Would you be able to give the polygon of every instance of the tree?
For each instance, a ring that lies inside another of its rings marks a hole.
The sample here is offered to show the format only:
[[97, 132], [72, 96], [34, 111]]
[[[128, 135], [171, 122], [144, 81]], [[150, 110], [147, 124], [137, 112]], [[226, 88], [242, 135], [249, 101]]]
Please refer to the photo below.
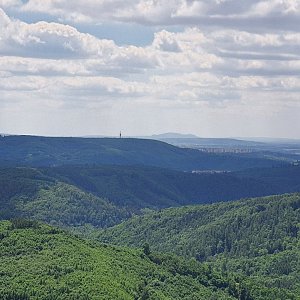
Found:
[[149, 254], [150, 256], [151, 250], [150, 252], [150, 247], [149, 243], [145, 243], [143, 247], [143, 250], [144, 254], [148, 256]]

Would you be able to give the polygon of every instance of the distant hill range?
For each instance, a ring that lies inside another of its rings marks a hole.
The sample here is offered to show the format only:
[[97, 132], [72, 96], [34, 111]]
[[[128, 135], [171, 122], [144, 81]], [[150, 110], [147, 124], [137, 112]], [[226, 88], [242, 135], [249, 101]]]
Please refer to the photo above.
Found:
[[0, 168], [0, 219], [8, 219], [16, 217], [26, 217], [44, 221], [50, 224], [76, 228], [88, 224], [93, 227], [102, 228], [115, 225], [129, 218], [134, 214], [141, 214], [146, 209], [157, 210], [174, 206], [178, 207], [193, 204], [203, 204], [223, 201], [236, 200], [242, 198], [300, 191], [300, 167], [294, 166], [278, 168], [256, 169], [251, 169], [239, 172], [225, 173], [205, 173], [197, 174], [151, 167], [133, 166], [60, 166], [62, 167], [40, 168], [23, 167], [7, 168]]
[[98, 165], [102, 164], [127, 165], [140, 165], [153, 166], [186, 171], [199, 170], [240, 170], [252, 167], [269, 167], [281, 165], [282, 161], [258, 157], [254, 157], [239, 155], [204, 153], [194, 149], [183, 149], [160, 141], [147, 139], [125, 138], [84, 138], [50, 137], [26, 136], [8, 136], [0, 138], [0, 165], [12, 166], [16, 165], [31, 166], [85, 165]]
[[173, 133], [165, 133], [161, 134], [155, 134], [150, 136], [150, 138], [157, 139], [174, 138], [178, 138], [176, 139], [183, 138], [199, 138], [199, 137], [193, 134], [189, 134]]
[[[202, 139], [192, 135], [181, 135], [169, 133], [163, 135], [161, 140], [131, 138], [86, 138], [22, 136], [0, 136], [0, 299], [7, 300], [119, 299], [130, 300], [162, 299], [185, 300], [215, 299], [264, 300], [282, 299], [298, 300], [300, 293], [300, 253], [299, 249], [300, 217], [300, 165], [297, 161], [298, 145], [254, 146], [265, 150], [243, 153], [210, 153], [200, 149], [205, 142], [208, 147], [240, 147], [248, 147], [252, 142], [229, 139]], [[194, 141], [199, 142], [200, 150], [188, 148]], [[174, 146], [173, 140], [180, 141], [182, 148]], [[274, 195], [262, 198], [251, 198], [265, 195]], [[142, 247], [135, 250], [129, 247]]]
[[300, 139], [284, 138], [279, 138], [261, 137], [250, 137], [244, 138], [236, 137], [236, 139], [243, 140], [251, 141], [256, 142], [266, 143], [281, 144], [300, 144]]
[[264, 143], [257, 141], [249, 141], [245, 139], [227, 138], [204, 138], [191, 134], [169, 133], [162, 134], [152, 135], [146, 138], [153, 139], [163, 141], [172, 144], [181, 146], [182, 145], [214, 146], [223, 147], [221, 146], [229, 147], [227, 146], [238, 147], [247, 147], [261, 145]]
[[40, 169], [41, 172], [46, 175], [77, 187], [96, 196], [108, 199], [115, 205], [119, 207], [127, 207], [134, 211], [144, 208], [160, 209], [166, 207], [208, 203], [223, 201], [236, 200], [247, 197], [261, 196], [294, 192], [300, 192], [300, 166], [293, 166], [278, 168], [254, 169], [250, 169], [238, 172], [222, 173], [200, 173], [198, 174], [151, 167], [133, 166], [108, 166], [86, 167], [63, 166], [63, 167]]
[[196, 139], [200, 141], [207, 142], [212, 141], [219, 141], [221, 144], [222, 140], [225, 144], [232, 142], [243, 144], [243, 143], [262, 144], [268, 143], [283, 144], [300, 144], [300, 139], [285, 138], [281, 138], [259, 137], [243, 137], [221, 138], [205, 138], [192, 134], [186, 134], [171, 132], [167, 132], [169, 133], [155, 134], [154, 134], [150, 136], [146, 136], [143, 138], [158, 139], [156, 140], [173, 139]]
[[249, 154], [248, 156], [260, 158], [272, 158], [278, 160], [283, 160], [291, 162], [300, 160], [300, 140], [295, 139], [257, 138], [203, 138], [188, 134], [167, 133], [165, 134], [155, 135], [148, 137], [165, 142], [178, 147], [196, 149], [210, 153], [238, 153]]

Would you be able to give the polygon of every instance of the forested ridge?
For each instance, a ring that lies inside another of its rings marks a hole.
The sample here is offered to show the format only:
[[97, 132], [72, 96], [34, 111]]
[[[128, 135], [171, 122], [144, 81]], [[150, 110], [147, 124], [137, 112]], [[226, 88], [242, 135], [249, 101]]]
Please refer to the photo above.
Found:
[[[276, 160], [258, 159], [248, 155], [206, 154], [195, 150], [178, 148], [158, 141], [131, 139], [91, 139], [71, 138], [11, 137], [0, 138], [0, 221], [0, 264], [0, 300], [43, 300], [132, 299], [136, 300], [185, 299], [293, 300], [300, 299], [300, 244], [299, 240], [300, 206], [300, 167]], [[274, 195], [262, 198], [249, 198], [266, 195]]]
[[96, 166], [92, 167], [76, 166], [67, 166], [63, 167], [50, 168], [42, 170], [43, 173], [74, 185], [89, 192], [91, 192], [99, 196], [109, 198], [115, 205], [136, 208], [150, 207], [154, 209], [191, 204], [197, 204], [208, 203], [231, 200], [237, 200], [241, 198], [296, 192], [300, 191], [300, 166], [290, 166], [267, 168], [252, 168], [237, 172], [211, 173], [197, 173], [183, 172], [159, 168], [140, 166]]
[[278, 166], [286, 163], [277, 160], [236, 155], [223, 154], [205, 153], [192, 149], [187, 149], [176, 147], [166, 143], [154, 140], [127, 138], [91, 138], [53, 137], [25, 136], [6, 136], [0, 138], [0, 164], [3, 166], [32, 166], [36, 167], [45, 166], [74, 165], [99, 165], [103, 164], [108, 165], [140, 165], [153, 166], [185, 171], [201, 169], [234, 170], [240, 170], [252, 167], [267, 167]]
[[199, 205], [174, 208], [170, 208], [134, 217], [123, 223], [103, 231], [103, 235], [113, 241], [122, 242], [128, 244], [136, 244], [140, 246], [147, 240], [157, 250], [163, 249], [177, 252], [182, 255], [209, 258], [221, 252], [231, 256], [246, 256], [254, 257], [265, 251], [270, 254], [283, 249], [285, 244], [298, 238], [300, 215], [300, 193], [259, 198], [247, 199], [225, 203], [217, 203], [209, 205]]
[[[83, 244], [107, 249], [107, 256], [118, 249], [107, 244], [125, 245], [141, 248], [145, 250], [125, 250], [141, 254], [152, 264], [166, 267], [172, 278], [146, 272], [138, 273], [138, 281], [133, 280], [131, 271], [128, 280], [132, 281], [131, 293], [128, 299], [201, 299], [231, 299], [298, 299], [300, 285], [299, 281], [300, 265], [299, 240], [299, 224], [300, 194], [285, 195], [243, 200], [233, 202], [171, 208], [136, 216], [116, 226], [102, 231], [82, 232], [86, 237], [95, 238], [106, 243], [102, 244], [84, 241], [58, 229], [33, 221], [14, 218], [11, 223], [6, 221], [1, 224], [0, 243], [1, 251], [0, 276], [2, 299], [126, 299], [121, 282], [113, 283], [114, 294], [103, 283], [117, 280], [106, 275], [92, 274], [83, 266], [91, 264], [81, 252]], [[39, 174], [37, 170], [33, 170], [29, 177], [33, 178], [37, 185], [27, 189], [27, 196], [33, 197], [28, 203], [25, 196], [15, 207], [23, 211], [28, 218], [42, 219], [50, 223], [73, 229], [91, 222], [100, 227], [107, 226], [106, 216], [113, 218], [116, 207], [105, 200], [79, 190], [75, 187], [67, 184], [50, 180], [47, 176]], [[74, 251], [82, 263], [78, 270], [71, 259]], [[86, 285], [80, 289], [72, 283], [76, 279]], [[123, 261], [119, 261], [118, 266], [124, 268], [127, 275], [128, 269]], [[138, 269], [142, 261], [129, 261]], [[186, 259], [180, 258], [161, 252], [172, 252]], [[95, 296], [99, 291], [97, 283], [101, 283], [101, 297]], [[63, 237], [58, 246], [55, 236]], [[25, 168], [19, 172], [29, 172]], [[34, 291], [27, 286], [35, 286]], [[100, 224], [104, 219], [106, 225]], [[108, 266], [115, 268], [114, 264]]]
[[[288, 194], [290, 195], [274, 196], [208, 205], [183, 207], [166, 209], [141, 216], [137, 216], [121, 224], [102, 232], [99, 237], [100, 240], [114, 244], [138, 247], [147, 242], [151, 248], [160, 251], [172, 252], [189, 258], [193, 257], [200, 261], [205, 262], [217, 268], [225, 273], [242, 274], [250, 281], [266, 287], [270, 291], [264, 296], [258, 292], [253, 294], [256, 299], [298, 299], [300, 294], [300, 244], [299, 235], [300, 213], [300, 194]], [[293, 296], [286, 297], [281, 294], [289, 291]]]
[[[98, 236], [102, 243], [84, 240], [62, 230], [34, 221], [16, 218], [9, 222], [5, 221], [0, 223], [0, 245], [1, 249], [0, 280], [0, 299], [205, 299], [260, 299], [299, 299], [299, 283], [300, 261], [298, 229], [299, 225], [300, 194], [287, 195], [244, 200], [235, 202], [167, 209], [135, 217], [115, 227], [107, 229]], [[141, 250], [111, 246], [110, 243], [133, 245]], [[186, 259], [162, 252], [175, 252]]]
[[121, 207], [117, 207], [106, 199], [94, 195], [84, 191], [72, 185], [56, 180], [55, 178], [44, 175], [40, 170], [28, 168], [12, 168], [7, 169], [0, 169], [0, 219], [9, 219], [17, 217], [24, 217], [43, 221], [53, 225], [59, 225], [65, 227], [76, 227], [88, 224], [97, 227], [105, 227], [114, 225], [131, 216], [131, 212]]
[[0, 219], [7, 219], [17, 216], [35, 218], [55, 225], [80, 226], [88, 223], [96, 227], [107, 227], [117, 224], [134, 214], [142, 214], [145, 207], [156, 210], [167, 207], [216, 202], [223, 200], [234, 200], [239, 198], [300, 191], [300, 166], [293, 166], [263, 169], [251, 169], [240, 172], [230, 172], [218, 174], [195, 174], [151, 167], [138, 166], [65, 166], [63, 167], [39, 168], [22, 167], [10, 168], [0, 168]]

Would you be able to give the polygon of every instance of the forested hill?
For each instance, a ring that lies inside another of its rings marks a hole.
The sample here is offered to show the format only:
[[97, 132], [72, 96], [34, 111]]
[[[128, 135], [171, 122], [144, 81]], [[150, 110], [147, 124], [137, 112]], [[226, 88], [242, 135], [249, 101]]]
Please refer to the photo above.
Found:
[[155, 209], [192, 204], [199, 204], [241, 199], [239, 198], [262, 196], [295, 192], [300, 192], [300, 166], [292, 166], [262, 169], [259, 168], [246, 170], [239, 172], [204, 174], [198, 174], [165, 169], [153, 167], [133, 166], [65, 166], [61, 167], [40, 169], [44, 174], [76, 186], [84, 190], [92, 193], [98, 196], [107, 198], [118, 206], [124, 206], [138, 209], [147, 207]]
[[87, 164], [97, 165], [102, 164], [129, 165], [146, 165], [187, 171], [201, 169], [230, 170], [239, 170], [252, 167], [268, 167], [278, 165], [283, 163], [273, 160], [258, 158], [246, 157], [242, 155], [216, 154], [203, 153], [196, 150], [179, 148], [159, 141], [139, 139], [115, 138], [59, 138], [26, 136], [6, 136], [0, 138], [0, 165], [13, 166], [17, 165], [28, 166], [45, 166]]
[[246, 287], [240, 285], [236, 278], [225, 277], [196, 262], [183, 260], [176, 257], [152, 253], [146, 251], [122, 248], [85, 241], [57, 229], [35, 222], [27, 220], [14, 220], [10, 222], [0, 222], [0, 251], [1, 255], [0, 266], [0, 300], [64, 300], [68, 299], [85, 300], [93, 299], [102, 300], [135, 300], [158, 299], [164, 300], [218, 299], [223, 300], [238, 299], [239, 292], [247, 295]]
[[0, 169], [0, 220], [18, 217], [25, 217], [43, 221], [55, 225], [66, 227], [76, 227], [88, 224], [98, 227], [105, 227], [114, 225], [131, 216], [130, 211], [123, 208], [117, 207], [107, 200], [82, 190], [73, 185], [57, 180], [56, 178], [47, 176], [37, 169], [27, 168], [10, 168], [8, 169]]
[[175, 252], [183, 256], [208, 258], [223, 253], [232, 256], [258, 256], [259, 252], [272, 253], [284, 249], [286, 243], [298, 238], [300, 215], [300, 193], [258, 198], [253, 198], [223, 203], [217, 203], [209, 205], [199, 205], [165, 209], [140, 216], [136, 216], [121, 224], [103, 231], [102, 240], [118, 244], [139, 246], [148, 241], [154, 249]]
[[[135, 217], [121, 224], [102, 232], [98, 238], [103, 241], [120, 245], [140, 246], [147, 241], [152, 249], [175, 253], [187, 257], [193, 257], [201, 261], [205, 261], [225, 272], [231, 272], [243, 275], [252, 280], [269, 288], [269, 294], [264, 296], [256, 295], [255, 299], [300, 299], [300, 237], [299, 233], [300, 215], [300, 194], [288, 194], [290, 195], [274, 196], [208, 205], [165, 209], [161, 211]], [[290, 297], [283, 296], [280, 292], [289, 291], [294, 295]]]
[[28, 217], [44, 221], [51, 224], [72, 227], [83, 226], [87, 223], [95, 227], [101, 228], [115, 225], [128, 218], [133, 214], [140, 214], [144, 208], [159, 209], [167, 207], [235, 200], [245, 197], [300, 191], [300, 167], [293, 166], [278, 168], [262, 169], [250, 170], [237, 173], [209, 174], [195, 174], [158, 168], [137, 166], [62, 166], [64, 167], [41, 168], [18, 167], [12, 168], [0, 168], [0, 219], [8, 219], [14, 217]]

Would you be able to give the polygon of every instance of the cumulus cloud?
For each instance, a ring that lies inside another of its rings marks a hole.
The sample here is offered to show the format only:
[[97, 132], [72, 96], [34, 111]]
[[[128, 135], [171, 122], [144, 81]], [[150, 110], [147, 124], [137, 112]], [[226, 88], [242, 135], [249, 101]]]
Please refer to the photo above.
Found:
[[181, 50], [180, 46], [177, 41], [176, 36], [174, 33], [164, 30], [157, 33], [155, 33], [153, 44], [154, 48], [159, 49], [157, 50], [176, 52], [180, 52]]
[[20, 6], [22, 5], [22, 1], [20, 0], [0, 0], [0, 7], [2, 7], [6, 8]]
[[[126, 68], [126, 72], [136, 72], [140, 69], [149, 68], [153, 68], [159, 63], [151, 51], [147, 51], [143, 48], [134, 46], [122, 47], [117, 46], [112, 40], [99, 39], [89, 34], [80, 32], [72, 26], [55, 23], [41, 22], [30, 24], [16, 20], [11, 20], [0, 8], [0, 23], [2, 26], [0, 33], [0, 53], [4, 56], [27, 57], [31, 57], [35, 59], [33, 62], [44, 70], [48, 68], [54, 71], [62, 70], [64, 65], [68, 65], [69, 70], [84, 72], [92, 72], [92, 68], [105, 70], [114, 69], [118, 71], [123, 68]], [[43, 66], [36, 58], [52, 59], [47, 66]], [[63, 59], [62, 66], [54, 60]], [[28, 70], [33, 72], [34, 68], [28, 65]], [[22, 62], [27, 62], [23, 58]], [[22, 68], [23, 63], [18, 68]], [[77, 64], [74, 60], [78, 60]]]
[[48, 57], [66, 57], [70, 58], [75, 57], [79, 58], [83, 57], [98, 56], [104, 56], [108, 53], [113, 55], [116, 46], [113, 41], [105, 40], [99, 40], [88, 34], [84, 34], [79, 32], [73, 27], [56, 23], [39, 22], [34, 24], [29, 24], [16, 20], [11, 20], [0, 8], [0, 22], [3, 26], [0, 35], [1, 41], [0, 48], [1, 54]]
[[243, 28], [251, 31], [266, 28], [275, 30], [282, 29], [299, 31], [298, 20], [300, 13], [300, 5], [298, 0], [247, 0], [243, 1], [235, 0], [215, 0], [211, 1], [195, 0], [171, 0], [167, 1], [159, 0], [132, 0], [128, 1], [112, 0], [79, 0], [75, 2], [71, 2], [66, 0], [30, 0], [23, 4], [15, 0], [4, 1], [6, 6], [19, 4], [18, 10], [22, 12], [31, 12], [49, 14], [66, 21], [97, 23], [104, 21], [110, 21], [133, 22], [145, 25], [179, 25], [200, 26], [204, 27], [211, 26], [220, 26], [230, 28]]
[[[251, 75], [272, 74], [276, 75], [285, 74], [295, 75], [299, 73], [298, 67], [300, 44], [300, 33], [266, 33], [262, 34], [233, 30], [215, 30], [211, 32], [202, 31], [194, 27], [176, 33], [165, 30], [158, 31], [154, 36], [152, 44], [146, 47], [128, 46], [118, 46], [111, 40], [99, 39], [90, 34], [80, 32], [74, 27], [57, 23], [40, 22], [29, 24], [18, 20], [10, 19], [0, 8], [0, 22], [3, 28], [0, 33], [0, 53], [5, 58], [0, 59], [0, 63], [3, 71], [12, 72], [26, 72], [34, 74], [55, 75], [63, 74], [70, 75], [77, 74], [87, 76], [104, 75], [122, 77], [131, 74], [144, 74], [145, 81], [151, 72], [189, 72], [208, 71], [225, 74], [230, 73], [235, 76], [244, 75]], [[47, 58], [47, 64], [42, 60]]]
[[257, 3], [253, 4], [249, 13], [249, 15], [259, 15], [266, 16], [264, 15], [279, 16], [283, 16], [292, 15], [299, 16], [300, 14], [300, 5], [299, 1], [295, 0], [269, 0], [267, 1], [258, 1]]
[[[247, 134], [251, 135], [252, 129], [259, 130], [265, 119], [272, 123], [277, 118], [287, 116], [293, 121], [300, 112], [299, 103], [300, 81], [300, 32], [294, 21], [299, 19], [299, 2], [291, 0], [249, 1], [224, 0], [202, 1], [187, 1], [135, 0], [131, 1], [101, 0], [76, 1], [54, 0], [0, 1], [0, 79], [0, 126], [15, 128], [8, 116], [15, 120], [22, 111], [40, 121], [38, 109], [42, 110], [45, 121], [49, 112], [58, 116], [57, 122], [64, 125], [62, 111], [71, 113], [70, 124], [74, 124], [73, 119], [88, 119], [79, 116], [83, 113], [92, 121], [89, 126], [97, 126], [101, 114], [103, 127], [120, 122], [134, 131], [137, 127], [144, 130], [173, 131], [176, 127], [168, 128], [168, 124], [186, 124], [185, 131], [192, 131], [193, 126], [199, 126], [207, 129], [207, 134], [238, 135], [243, 133], [230, 133], [230, 129], [238, 128], [231, 122], [242, 122], [255, 116], [253, 123], [249, 121]], [[153, 41], [144, 46], [130, 45], [121, 45], [111, 39], [102, 39], [95, 36], [98, 26], [89, 33], [83, 32], [77, 22], [85, 22], [91, 24], [114, 21], [115, 26], [123, 26], [124, 22], [133, 22], [153, 26]], [[31, 13], [41, 18], [47, 13], [55, 22], [42, 21], [36, 22], [28, 20]], [[31, 121], [29, 117], [23, 118], [22, 126]], [[28, 14], [26, 21], [21, 21], [23, 14]], [[141, 114], [138, 124], [134, 121]], [[181, 25], [174, 28], [168, 25]]]

